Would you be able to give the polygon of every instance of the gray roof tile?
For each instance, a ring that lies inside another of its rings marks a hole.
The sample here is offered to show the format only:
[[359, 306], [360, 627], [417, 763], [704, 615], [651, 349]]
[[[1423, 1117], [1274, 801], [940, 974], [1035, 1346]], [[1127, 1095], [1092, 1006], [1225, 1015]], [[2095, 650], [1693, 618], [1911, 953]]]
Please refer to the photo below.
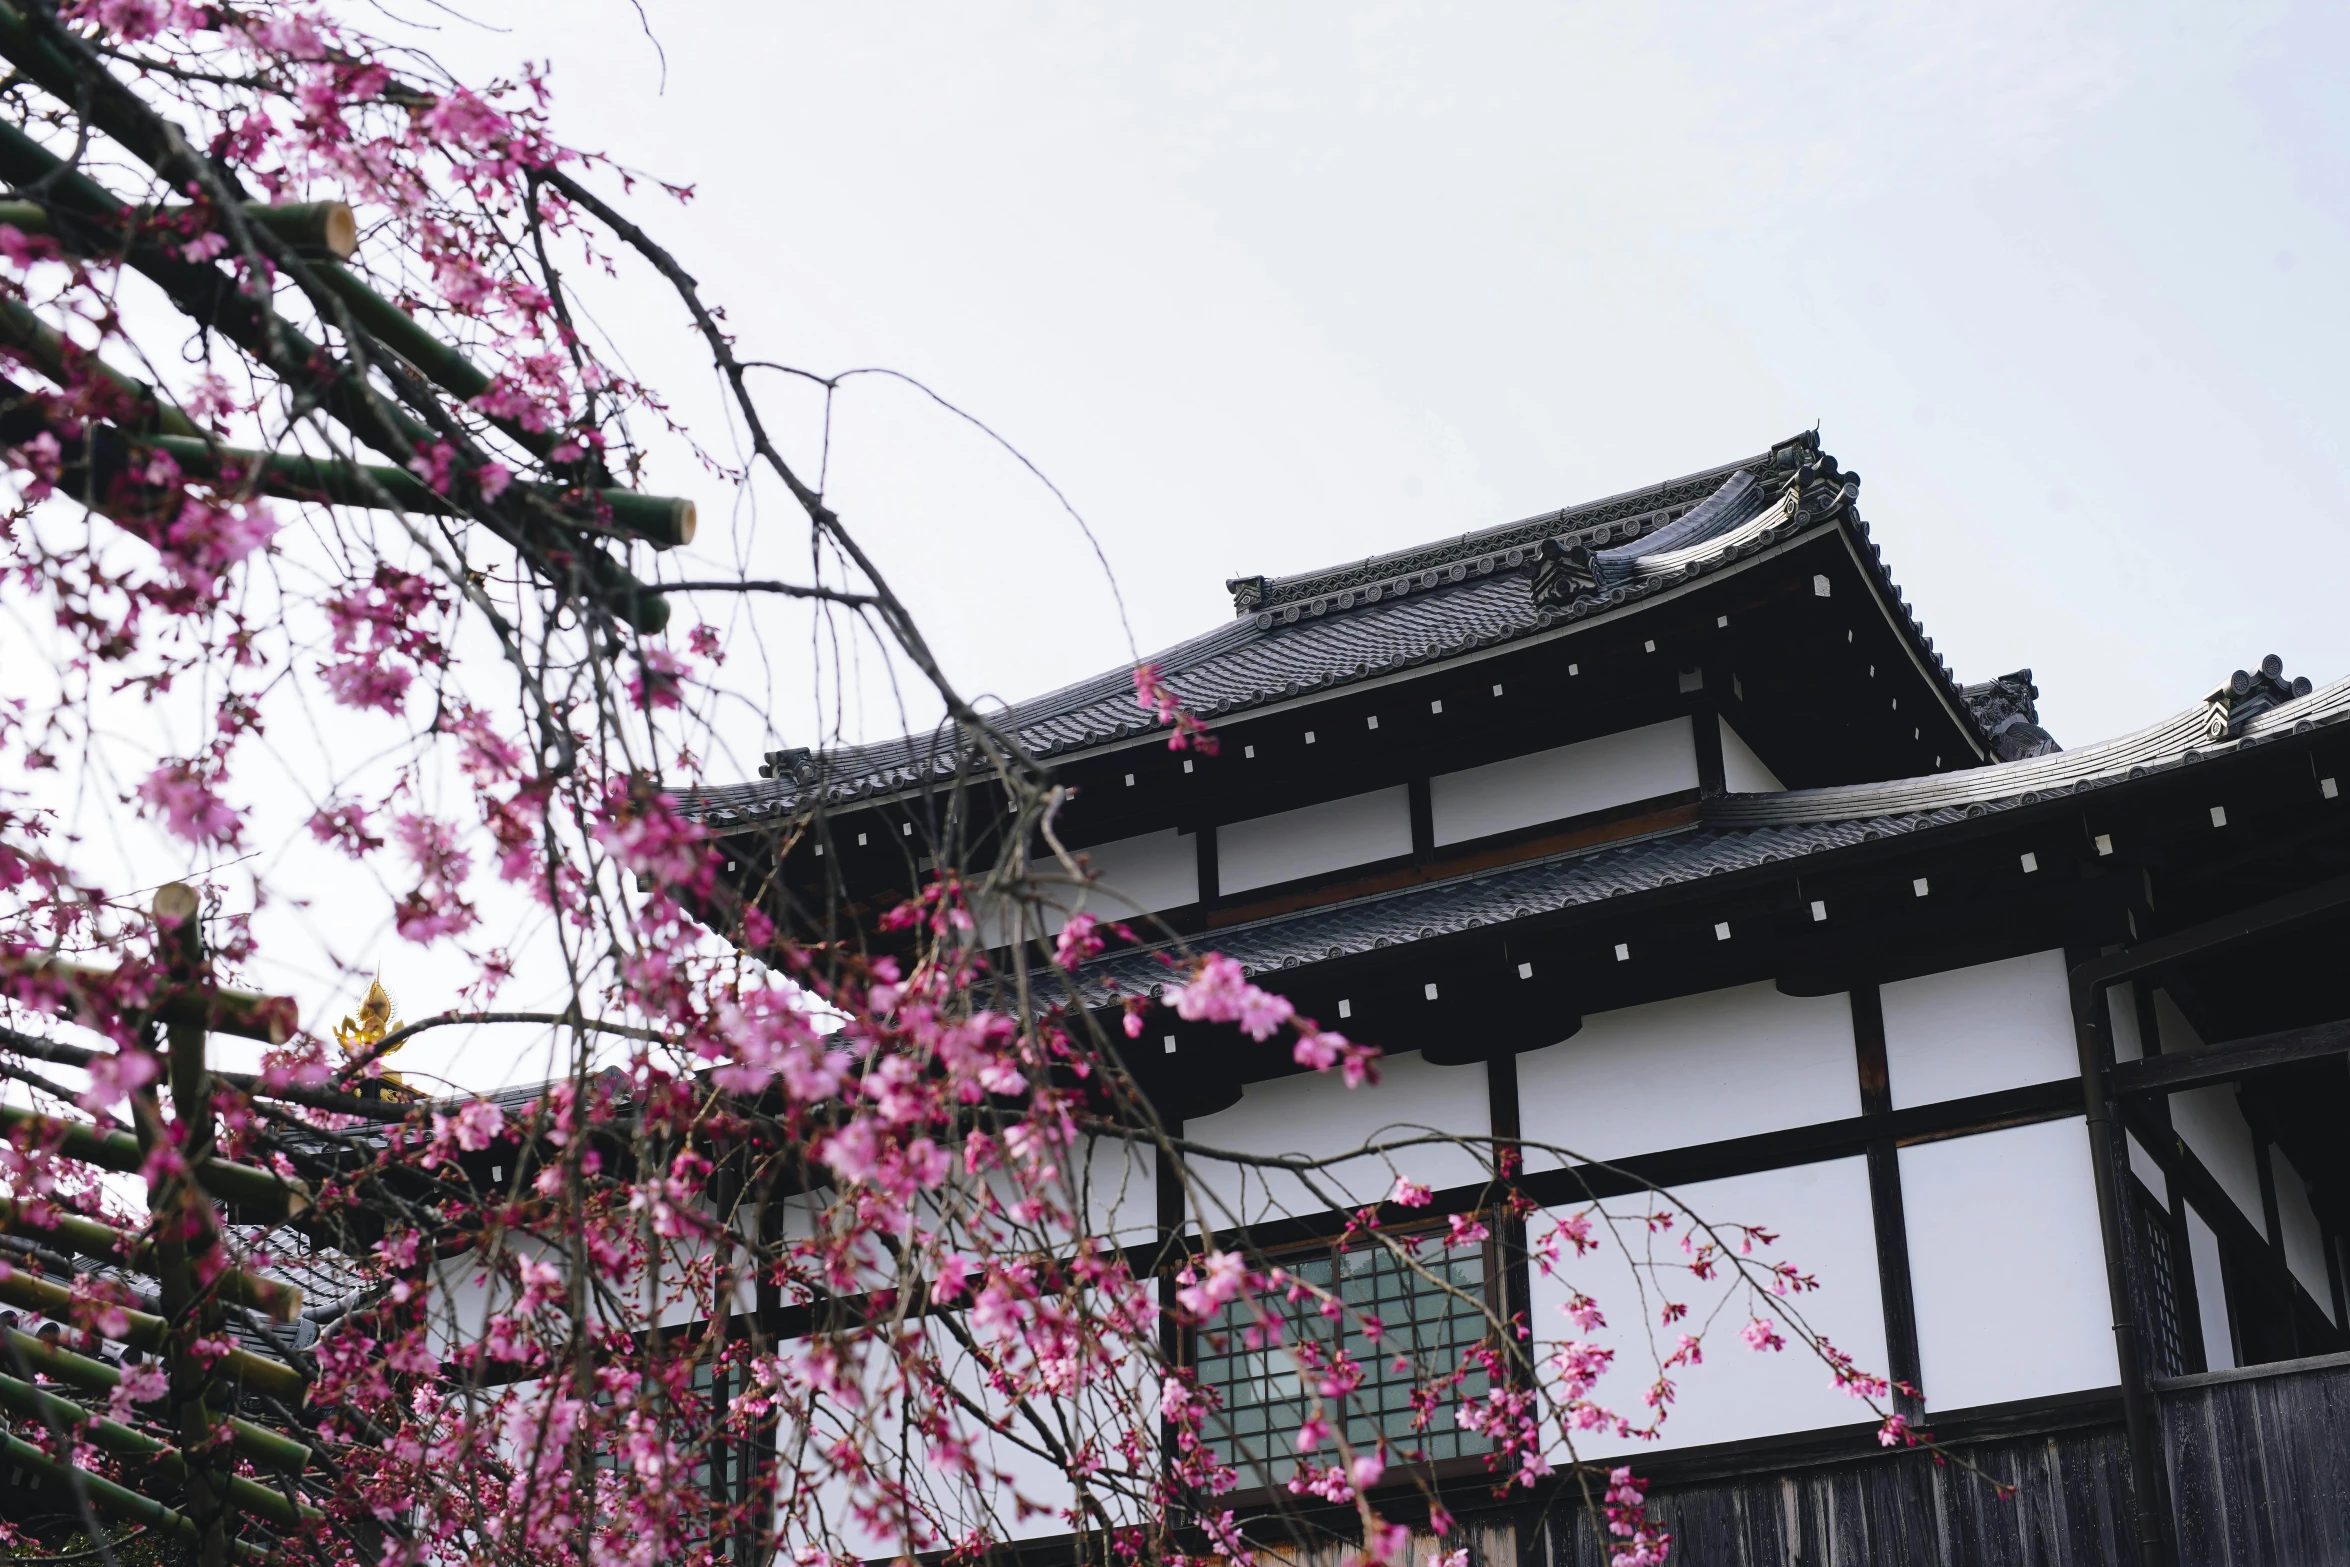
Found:
[[[1479, 652], [1667, 591], [1794, 537], [1848, 523], [1889, 598], [1908, 614], [1851, 504], [1858, 480], [1818, 453], [1816, 439], [1806, 434], [1763, 454], [1644, 490], [1329, 571], [1278, 580], [1244, 579], [1235, 596], [1251, 608], [1231, 622], [1151, 657], [1190, 711], [1211, 722], [1291, 698]], [[832, 752], [803, 763], [797, 776], [700, 789], [683, 796], [687, 809], [720, 828], [780, 814], [821, 793], [835, 802], [911, 788], [952, 773], [957, 757], [956, 733], [944, 727], [931, 733]], [[999, 721], [1035, 754], [1045, 758], [1156, 732], [1162, 727], [1134, 701], [1131, 670], [1120, 668], [1011, 707]], [[1558, 607], [1535, 604], [1528, 579], [1542, 539], [1564, 537], [1593, 548], [1603, 566], [1602, 591]], [[1912, 618], [1903, 629], [1938, 673], [1962, 722], [1974, 721], [1956, 683]], [[1806, 478], [1802, 505], [1769, 511], [1778, 491], [1757, 477], [1799, 472]]]

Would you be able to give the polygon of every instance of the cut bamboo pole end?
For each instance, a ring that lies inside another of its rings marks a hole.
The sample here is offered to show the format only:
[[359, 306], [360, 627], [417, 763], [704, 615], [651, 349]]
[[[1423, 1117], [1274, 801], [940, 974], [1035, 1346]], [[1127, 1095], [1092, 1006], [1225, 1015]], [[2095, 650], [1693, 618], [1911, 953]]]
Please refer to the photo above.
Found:
[[[351, 208], [345, 203], [328, 201], [277, 206], [260, 203], [244, 203], [240, 213], [246, 221], [265, 229], [301, 253], [318, 258], [347, 261], [357, 252], [357, 223]], [[28, 234], [52, 235], [53, 227], [48, 206], [35, 200], [0, 201], [0, 222]], [[137, 228], [182, 229], [190, 207], [137, 208]]]
[[151, 912], [157, 923], [168, 929], [174, 929], [197, 917], [200, 907], [200, 898], [193, 888], [182, 882], [170, 882], [157, 889], [151, 901]]

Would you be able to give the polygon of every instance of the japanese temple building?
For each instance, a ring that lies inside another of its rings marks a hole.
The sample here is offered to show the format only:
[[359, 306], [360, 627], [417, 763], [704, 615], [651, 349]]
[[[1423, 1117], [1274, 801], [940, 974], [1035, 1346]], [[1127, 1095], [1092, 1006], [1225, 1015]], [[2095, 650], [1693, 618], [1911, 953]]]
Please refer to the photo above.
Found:
[[[2306, 1563], [2350, 1561], [2350, 1338], [2344, 1290], [2350, 1217], [2350, 683], [2288, 679], [2273, 657], [2182, 694], [2179, 713], [2123, 738], [2062, 748], [2039, 724], [2030, 670], [1967, 684], [1938, 658], [1857, 512], [1858, 482], [1807, 433], [1732, 464], [1505, 526], [1300, 576], [1232, 581], [1233, 619], [1153, 660], [1220, 747], [1172, 751], [1122, 669], [1006, 711], [1002, 723], [1074, 790], [1057, 827], [1101, 879], [1080, 896], [1095, 913], [1153, 916], [1150, 941], [1225, 952], [1319, 1020], [1385, 1050], [1383, 1086], [1356, 1094], [1232, 1030], [1154, 1019], [1133, 1063], [1162, 1115], [1198, 1143], [1259, 1152], [1338, 1153], [1399, 1124], [1527, 1141], [1526, 1194], [1555, 1207], [1666, 1184], [1710, 1216], [1768, 1223], [1823, 1288], [1807, 1311], [1841, 1348], [1923, 1389], [1917, 1423], [2017, 1492], [1875, 1441], [1875, 1425], [1809, 1358], [1755, 1355], [1721, 1332], [1659, 1443], [1635, 1450], [1683, 1563]], [[747, 888], [803, 924], [827, 878], [867, 909], [904, 895], [938, 859], [985, 864], [1000, 847], [947, 733], [843, 752], [774, 754], [765, 779], [695, 797]], [[1496, 1554], [1544, 1567], [1599, 1558], [1570, 1489], [1495, 1500], [1473, 1435], [1449, 1431], [1427, 1446]], [[1204, 1342], [1190, 1351], [1231, 1409], [1222, 1441], [1261, 1486], [1286, 1474], [1296, 1381]], [[1224, 1194], [1261, 1241], [1326, 1259], [1337, 1218], [1254, 1176]], [[1556, 1293], [1503, 1238], [1464, 1273], [1557, 1338]], [[1410, 1173], [1436, 1187], [1436, 1216], [1488, 1200], [1486, 1174], [1459, 1148], [1433, 1148]], [[1164, 969], [1129, 947], [1085, 967], [1089, 1001], [1148, 986]], [[1393, 1180], [1381, 1163], [1351, 1196], [1375, 1201]]]

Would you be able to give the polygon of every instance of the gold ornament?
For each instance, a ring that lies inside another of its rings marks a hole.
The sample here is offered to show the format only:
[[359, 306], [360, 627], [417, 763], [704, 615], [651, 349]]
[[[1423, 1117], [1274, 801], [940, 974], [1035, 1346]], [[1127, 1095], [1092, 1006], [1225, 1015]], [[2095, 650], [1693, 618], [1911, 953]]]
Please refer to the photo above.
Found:
[[[335, 1038], [347, 1055], [355, 1058], [372, 1051], [401, 1025], [393, 1018], [395, 1003], [378, 976], [371, 984], [356, 1017], [346, 1016], [335, 1028]], [[397, 1073], [382, 1071], [380, 1080], [388, 1093], [403, 1097], [414, 1096]], [[384, 1054], [391, 1054], [404, 1047], [404, 1043], [391, 1046]]]

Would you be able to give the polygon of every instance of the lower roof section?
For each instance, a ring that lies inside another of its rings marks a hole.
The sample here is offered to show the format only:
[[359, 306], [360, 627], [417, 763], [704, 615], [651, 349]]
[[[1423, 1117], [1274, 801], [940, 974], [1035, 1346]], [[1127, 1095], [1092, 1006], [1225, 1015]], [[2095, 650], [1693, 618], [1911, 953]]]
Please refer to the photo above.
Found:
[[[2145, 780], [2259, 751], [2277, 741], [2350, 721], [2350, 678], [2247, 719], [2231, 733], [2225, 711], [2203, 703], [2132, 735], [2080, 749], [1962, 771], [1883, 783], [1708, 798], [1694, 822], [1642, 837], [1217, 930], [1212, 945], [1255, 975], [1333, 961], [1605, 903], [1703, 879], [1821, 856], [1880, 840], [1931, 835], [1988, 815], [2072, 797], [2104, 795]], [[1088, 966], [1084, 976], [1092, 1001], [1149, 987], [1164, 978], [1164, 947], [1121, 953]]]

